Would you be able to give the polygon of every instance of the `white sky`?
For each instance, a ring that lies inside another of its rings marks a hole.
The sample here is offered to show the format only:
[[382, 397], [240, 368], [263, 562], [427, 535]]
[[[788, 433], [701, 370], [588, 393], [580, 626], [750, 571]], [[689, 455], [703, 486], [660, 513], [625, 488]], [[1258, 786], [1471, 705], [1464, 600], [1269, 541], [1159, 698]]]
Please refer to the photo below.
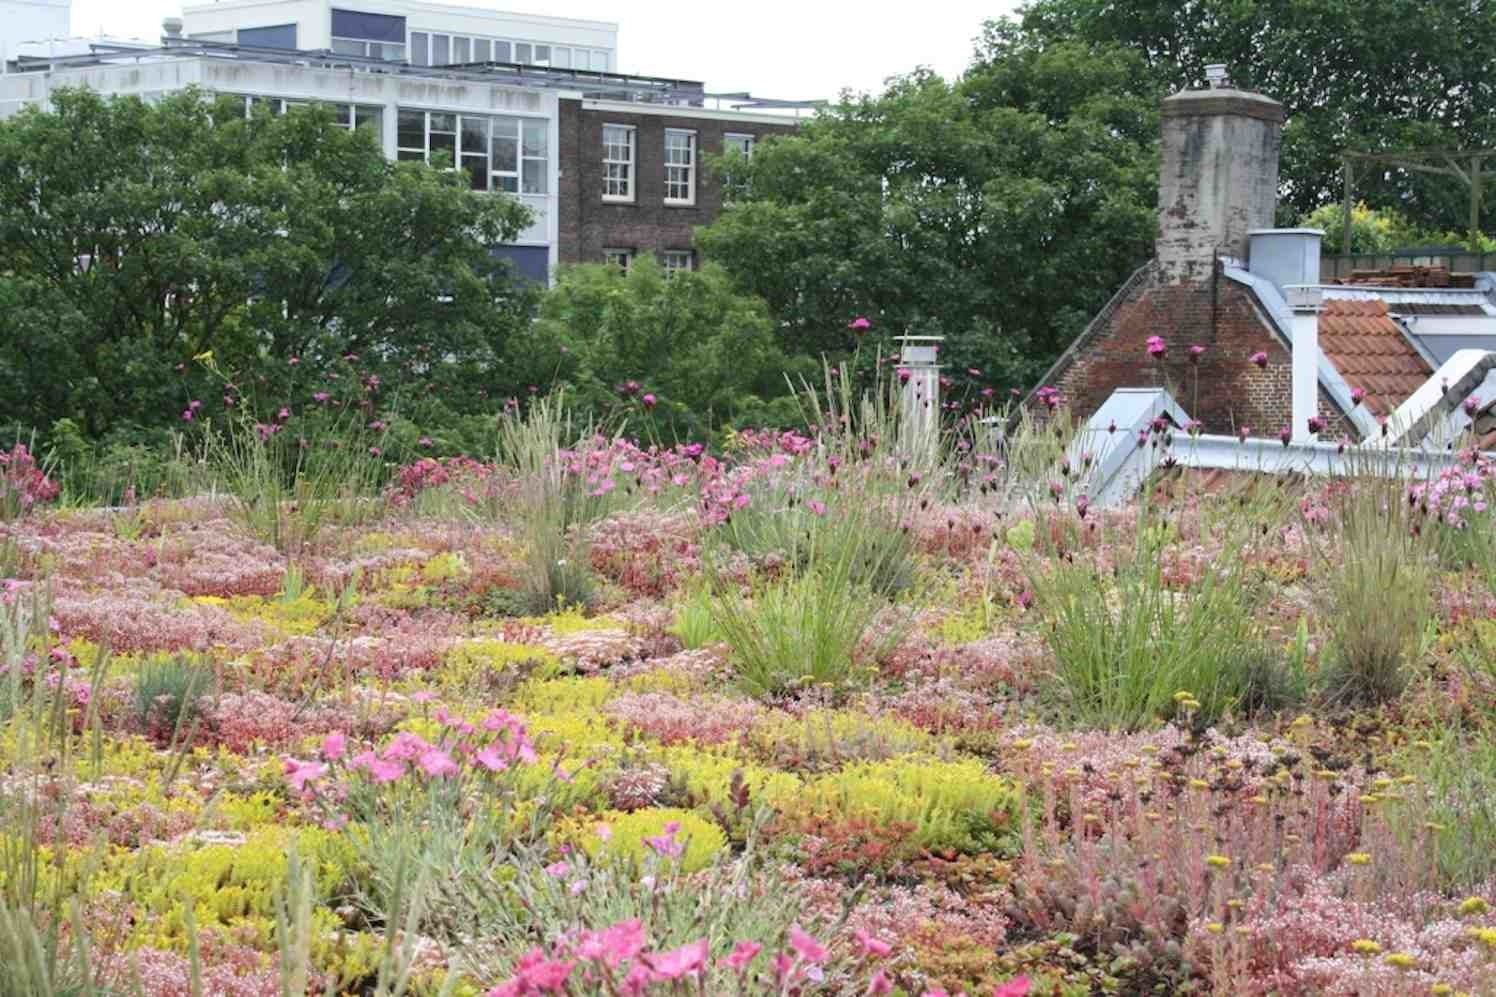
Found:
[[[885, 78], [924, 65], [949, 78], [965, 69], [984, 20], [1011, 12], [1017, 0], [928, 0], [913, 7], [876, 2], [840, 0], [559, 0], [447, 0], [455, 4], [613, 21], [619, 24], [619, 69], [627, 73], [699, 80], [715, 91], [750, 91], [757, 96], [790, 99], [831, 98], [843, 88], [878, 90]], [[180, 14], [182, 0], [73, 0], [72, 31], [78, 35], [104, 35], [158, 39], [162, 17]]]

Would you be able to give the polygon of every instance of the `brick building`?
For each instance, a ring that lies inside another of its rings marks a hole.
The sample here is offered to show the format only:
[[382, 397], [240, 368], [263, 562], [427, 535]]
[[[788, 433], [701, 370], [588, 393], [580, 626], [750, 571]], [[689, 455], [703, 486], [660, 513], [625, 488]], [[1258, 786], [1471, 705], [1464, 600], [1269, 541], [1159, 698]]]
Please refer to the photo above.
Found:
[[[1274, 228], [1283, 109], [1277, 101], [1225, 85], [1175, 94], [1163, 100], [1159, 220], [1154, 258], [1138, 269], [1052, 367], [1040, 384], [1056, 387], [1077, 416], [1090, 417], [1117, 389], [1163, 387], [1210, 434], [1232, 435], [1246, 428], [1255, 436], [1275, 436], [1286, 426], [1297, 439], [1308, 434], [1305, 426], [1292, 426], [1294, 313], [1289, 301], [1297, 288], [1313, 288], [1322, 300], [1315, 362], [1321, 439], [1368, 439], [1462, 350], [1461, 376], [1470, 369], [1470, 350], [1496, 350], [1496, 274], [1456, 275], [1435, 272], [1359, 274], [1348, 282], [1322, 283], [1320, 272], [1320, 231]], [[1161, 337], [1167, 351], [1160, 360], [1149, 353], [1149, 337]]]
[[678, 106], [602, 100], [562, 99], [559, 112], [560, 208], [558, 239], [560, 263], [613, 262], [626, 266], [641, 254], [655, 255], [667, 269], [694, 268], [693, 231], [714, 221], [729, 193], [707, 167], [707, 158], [732, 149], [747, 157], [766, 136], [792, 133], [797, 125], [786, 117]]

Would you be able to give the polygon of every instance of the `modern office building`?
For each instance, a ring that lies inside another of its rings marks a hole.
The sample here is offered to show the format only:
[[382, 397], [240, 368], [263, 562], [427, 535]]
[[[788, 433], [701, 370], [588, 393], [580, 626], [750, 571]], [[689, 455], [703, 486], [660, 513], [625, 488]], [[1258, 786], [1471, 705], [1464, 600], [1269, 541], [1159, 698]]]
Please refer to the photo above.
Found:
[[666, 267], [693, 266], [691, 227], [711, 222], [723, 204], [723, 191], [705, 172], [703, 156], [731, 146], [748, 155], [762, 137], [794, 129], [794, 118], [755, 112], [759, 108], [805, 108], [795, 102], [756, 102], [745, 94], [726, 95], [739, 109], [708, 108], [715, 98], [698, 82], [617, 73], [617, 24], [511, 13], [411, 0], [351, 0], [345, 8], [327, 0], [224, 0], [186, 7], [181, 18], [167, 18], [159, 44], [52, 39], [13, 46], [0, 79], [0, 118], [28, 104], [45, 105], [56, 88], [86, 86], [105, 94], [130, 94], [149, 99], [190, 86], [244, 98], [247, 111], [261, 103], [275, 113], [300, 103], [330, 104], [345, 127], [370, 129], [389, 159], [443, 161], [469, 174], [474, 190], [513, 195], [530, 207], [534, 221], [512, 246], [496, 247], [523, 275], [546, 282], [558, 263], [613, 260], [626, 265], [640, 253], [657, 253]]

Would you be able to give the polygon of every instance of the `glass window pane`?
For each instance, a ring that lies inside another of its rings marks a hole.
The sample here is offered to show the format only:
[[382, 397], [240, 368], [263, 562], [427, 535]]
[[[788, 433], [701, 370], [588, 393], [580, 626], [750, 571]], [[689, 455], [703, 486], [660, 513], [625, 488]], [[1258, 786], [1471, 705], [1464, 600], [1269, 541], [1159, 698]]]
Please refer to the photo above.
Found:
[[436, 161], [438, 153], [444, 153], [446, 165], [452, 165], [455, 161], [455, 135], [433, 133], [430, 137], [430, 150], [432, 161]]
[[515, 138], [495, 135], [491, 144], [492, 167], [495, 171], [518, 172], [518, 143]]
[[430, 131], [435, 132], [457, 132], [457, 117], [454, 113], [432, 112], [430, 116]]
[[529, 64], [531, 61], [531, 45], [528, 43], [515, 43], [515, 62], [522, 64]]
[[511, 47], [509, 41], [494, 41], [493, 46], [493, 59], [497, 62], [512, 62]]
[[402, 161], [424, 161], [425, 156], [423, 151], [414, 149], [401, 149], [397, 151], [397, 160]]
[[424, 32], [412, 32], [410, 36], [411, 50], [411, 62], [415, 65], [424, 66], [429, 65], [429, 43], [428, 34]]
[[491, 60], [491, 42], [486, 39], [475, 39], [474, 44], [473, 61], [478, 62], [487, 62]]
[[527, 157], [545, 157], [547, 148], [547, 122], [531, 119], [525, 119], [523, 126], [523, 155]]
[[476, 154], [482, 155], [486, 154], [488, 143], [488, 122], [485, 118], [463, 115], [461, 125], [461, 147], [464, 155]]
[[522, 182], [522, 192], [529, 194], [546, 194], [546, 161], [536, 159], [525, 159], [523, 163]]
[[338, 54], [362, 56], [367, 54], [366, 42], [334, 38], [332, 42], [332, 50]]
[[453, 61], [456, 63], [466, 63], [471, 61], [471, 40], [467, 37], [454, 37], [453, 42]]
[[432, 34], [431, 65], [436, 66], [444, 65], [450, 63], [450, 36], [441, 34]]
[[534, 49], [534, 59], [537, 64], [549, 64], [551, 56], [551, 51], [550, 46], [544, 45], [536, 45]]
[[593, 71], [607, 71], [609, 67], [608, 62], [608, 52], [605, 50], [593, 50], [591, 56], [590, 64]]
[[571, 49], [563, 47], [557, 47], [552, 49], [552, 66], [560, 68], [570, 68], [571, 64]]
[[398, 62], [405, 60], [405, 45], [397, 43], [385, 43], [382, 47], [383, 51], [382, 58], [386, 61]]
[[361, 106], [354, 109], [354, 129], [364, 129], [372, 131], [377, 142], [382, 139], [382, 131], [383, 115], [382, 108]]
[[517, 193], [519, 181], [517, 176], [510, 175], [504, 176], [495, 174], [493, 177], [494, 190], [499, 190], [511, 193]]
[[480, 156], [463, 156], [463, 168], [469, 173], [472, 190], [486, 191], [488, 187], [488, 171], [486, 157]]
[[402, 148], [425, 150], [425, 112], [417, 110], [410, 110], [402, 108], [398, 113], [397, 145]]

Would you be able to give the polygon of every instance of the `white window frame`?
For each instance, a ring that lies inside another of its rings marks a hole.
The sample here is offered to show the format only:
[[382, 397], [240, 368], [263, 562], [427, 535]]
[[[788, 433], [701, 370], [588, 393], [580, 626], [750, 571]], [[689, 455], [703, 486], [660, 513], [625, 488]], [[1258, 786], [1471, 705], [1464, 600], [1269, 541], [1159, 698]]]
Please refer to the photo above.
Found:
[[[630, 125], [604, 123], [603, 128], [603, 183], [602, 201], [616, 203], [632, 203], [636, 201], [637, 127]], [[624, 143], [609, 140], [609, 130], [621, 131], [626, 139]], [[624, 150], [627, 158], [619, 158], [612, 153], [618, 149]]]
[[664, 272], [669, 276], [677, 272], [689, 272], [694, 270], [694, 250], [665, 250], [661, 252], [661, 261]]
[[[667, 128], [665, 132], [664, 149], [664, 204], [674, 206], [693, 206], [696, 202], [696, 186], [698, 140], [696, 130]], [[672, 146], [673, 141], [677, 143], [684, 138], [685, 162], [672, 162], [672, 154], [682, 151], [679, 145]], [[672, 195], [672, 189], [678, 190], [682, 187], [686, 188], [684, 196]]]
[[[475, 192], [544, 195], [549, 191], [549, 125], [547, 119], [513, 115], [480, 115], [406, 107], [397, 109], [397, 123], [400, 112], [419, 113], [423, 116], [421, 148], [400, 144], [398, 123], [396, 134], [397, 160], [412, 160], [419, 158], [430, 164], [431, 150], [431, 118], [433, 114], [449, 114], [455, 118], [455, 170], [465, 172], [464, 159], [475, 160], [479, 157], [471, 152], [465, 156], [462, 150], [463, 125], [481, 121], [485, 139], [483, 158], [486, 185], [483, 189], [474, 188]], [[502, 168], [496, 163], [493, 152], [495, 138], [513, 139], [515, 146], [514, 169]], [[539, 190], [525, 190], [525, 166], [527, 162], [538, 163]], [[524, 143], [527, 126], [531, 132], [541, 135], [540, 155], [527, 154]]]
[[618, 266], [625, 273], [629, 272], [636, 255], [636, 250], [629, 248], [606, 248], [602, 249], [603, 260], [605, 264]]

